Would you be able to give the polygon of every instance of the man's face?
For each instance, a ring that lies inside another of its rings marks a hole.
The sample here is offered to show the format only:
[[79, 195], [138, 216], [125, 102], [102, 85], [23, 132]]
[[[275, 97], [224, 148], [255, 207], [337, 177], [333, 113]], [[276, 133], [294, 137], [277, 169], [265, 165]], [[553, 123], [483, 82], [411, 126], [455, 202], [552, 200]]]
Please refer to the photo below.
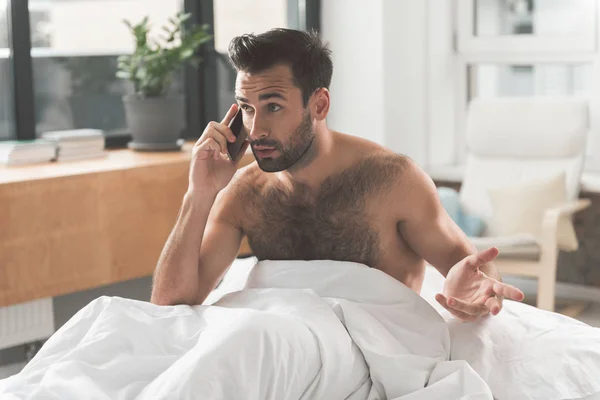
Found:
[[235, 92], [238, 105], [242, 108], [244, 125], [248, 132], [252, 150], [260, 168], [266, 172], [275, 172], [284, 170], [289, 168], [302, 158], [310, 146], [314, 138], [313, 122], [309, 109], [304, 107], [301, 90], [294, 85], [291, 71], [288, 66], [278, 65], [261, 72], [253, 74], [241, 71], [237, 75]]

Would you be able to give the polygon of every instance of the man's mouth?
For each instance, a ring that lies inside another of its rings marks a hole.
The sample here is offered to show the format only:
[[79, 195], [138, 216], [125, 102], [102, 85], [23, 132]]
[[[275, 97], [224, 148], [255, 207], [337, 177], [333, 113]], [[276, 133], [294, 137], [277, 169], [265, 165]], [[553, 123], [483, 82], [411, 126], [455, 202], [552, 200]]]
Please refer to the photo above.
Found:
[[276, 153], [276, 148], [274, 147], [260, 146], [254, 146], [253, 148], [255, 152], [256, 155], [260, 158], [267, 158], [271, 156], [275, 151]]

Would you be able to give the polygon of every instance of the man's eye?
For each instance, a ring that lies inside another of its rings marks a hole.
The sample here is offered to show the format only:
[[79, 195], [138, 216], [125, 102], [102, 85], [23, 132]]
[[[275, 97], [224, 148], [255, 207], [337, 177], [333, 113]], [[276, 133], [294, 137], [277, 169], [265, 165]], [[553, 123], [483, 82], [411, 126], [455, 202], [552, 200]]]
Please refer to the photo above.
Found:
[[247, 112], [251, 112], [253, 111], [252, 107], [249, 106], [245, 104], [244, 104], [239, 107], [243, 108], [241, 109]]
[[279, 111], [282, 107], [276, 104], [273, 103], [268, 105], [268, 110], [271, 112], [275, 112]]

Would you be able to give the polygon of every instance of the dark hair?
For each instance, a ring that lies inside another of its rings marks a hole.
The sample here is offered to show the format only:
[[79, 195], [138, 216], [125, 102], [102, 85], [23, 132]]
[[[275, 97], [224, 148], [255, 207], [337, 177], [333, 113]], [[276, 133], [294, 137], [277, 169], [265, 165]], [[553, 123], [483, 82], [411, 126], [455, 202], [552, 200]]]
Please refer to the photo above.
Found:
[[306, 106], [311, 95], [319, 88], [329, 88], [333, 69], [333, 64], [331, 58], [331, 52], [327, 45], [323, 43], [317, 33], [313, 31], [309, 32], [280, 28], [276, 28], [261, 34], [246, 34], [233, 38], [229, 45], [229, 57], [232, 64], [237, 71], [243, 71], [253, 73], [261, 72], [278, 64], [285, 64], [290, 67], [295, 85], [301, 90], [304, 104]]

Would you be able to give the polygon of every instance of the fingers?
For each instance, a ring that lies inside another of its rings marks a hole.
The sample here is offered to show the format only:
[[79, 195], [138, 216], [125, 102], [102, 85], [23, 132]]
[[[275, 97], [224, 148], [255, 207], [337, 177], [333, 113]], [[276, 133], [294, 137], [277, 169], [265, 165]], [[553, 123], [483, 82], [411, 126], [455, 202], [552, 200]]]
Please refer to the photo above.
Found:
[[439, 293], [435, 297], [436, 301], [439, 303], [456, 318], [464, 322], [471, 322], [476, 320], [480, 315], [471, 315], [463, 311], [459, 310], [454, 306], [450, 306], [445, 296]]
[[485, 303], [485, 305], [492, 315], [497, 315], [500, 311], [502, 308], [502, 304], [500, 299], [495, 296], [488, 298]]
[[213, 138], [209, 137], [209, 138], [205, 140], [198, 146], [198, 150], [199, 158], [205, 160], [211, 158], [216, 159], [221, 156], [221, 145]]
[[221, 124], [228, 126], [231, 122], [235, 116], [238, 110], [238, 105], [236, 104], [232, 104], [232, 105], [221, 122]]
[[213, 130], [217, 132], [224, 137], [225, 141], [234, 142], [236, 141], [236, 137], [231, 130], [228, 125], [221, 124], [214, 122], [210, 122], [208, 125], [212, 131]]
[[218, 143], [219, 147], [218, 151], [223, 154], [227, 154], [227, 142], [235, 142], [235, 137], [231, 131], [229, 127], [213, 121], [208, 123], [208, 124], [199, 140], [196, 142], [195, 146], [202, 146], [207, 140], [211, 139]]
[[197, 142], [195, 146], [197, 150], [196, 152], [198, 159], [202, 160], [206, 160], [212, 158], [214, 159], [214, 153], [219, 154], [220, 150], [220, 146], [218, 142], [211, 138], [207, 139], [209, 140], [204, 140], [200, 145], [199, 143], [200, 141]]
[[498, 248], [492, 247], [485, 250], [476, 253], [465, 258], [467, 265], [474, 269], [478, 268], [482, 265], [490, 262], [494, 260], [498, 256], [499, 252]]
[[513, 300], [520, 301], [524, 300], [524, 293], [516, 287], [497, 281], [493, 285], [493, 290], [496, 295]]
[[[209, 131], [205, 136], [204, 134], [203, 140], [201, 144], [201, 149], [205, 149], [205, 143], [211, 143], [208, 145], [211, 150], [214, 150], [219, 153], [225, 154], [227, 147], [227, 143], [225, 139], [222, 135]], [[214, 144], [215, 142], [218, 146], [215, 148]]]
[[448, 297], [447, 302], [448, 306], [456, 310], [475, 317], [487, 314], [490, 310], [483, 304], [477, 304], [469, 303], [459, 299], [452, 297]]
[[210, 138], [211, 138], [220, 144], [220, 152], [226, 155], [227, 147], [227, 141], [232, 143], [236, 141], [236, 137], [235, 136], [229, 127], [229, 124], [237, 112], [238, 108], [237, 104], [233, 104], [228, 111], [221, 123], [213, 121], [209, 122], [201, 136], [198, 140], [195, 145], [199, 146]]

